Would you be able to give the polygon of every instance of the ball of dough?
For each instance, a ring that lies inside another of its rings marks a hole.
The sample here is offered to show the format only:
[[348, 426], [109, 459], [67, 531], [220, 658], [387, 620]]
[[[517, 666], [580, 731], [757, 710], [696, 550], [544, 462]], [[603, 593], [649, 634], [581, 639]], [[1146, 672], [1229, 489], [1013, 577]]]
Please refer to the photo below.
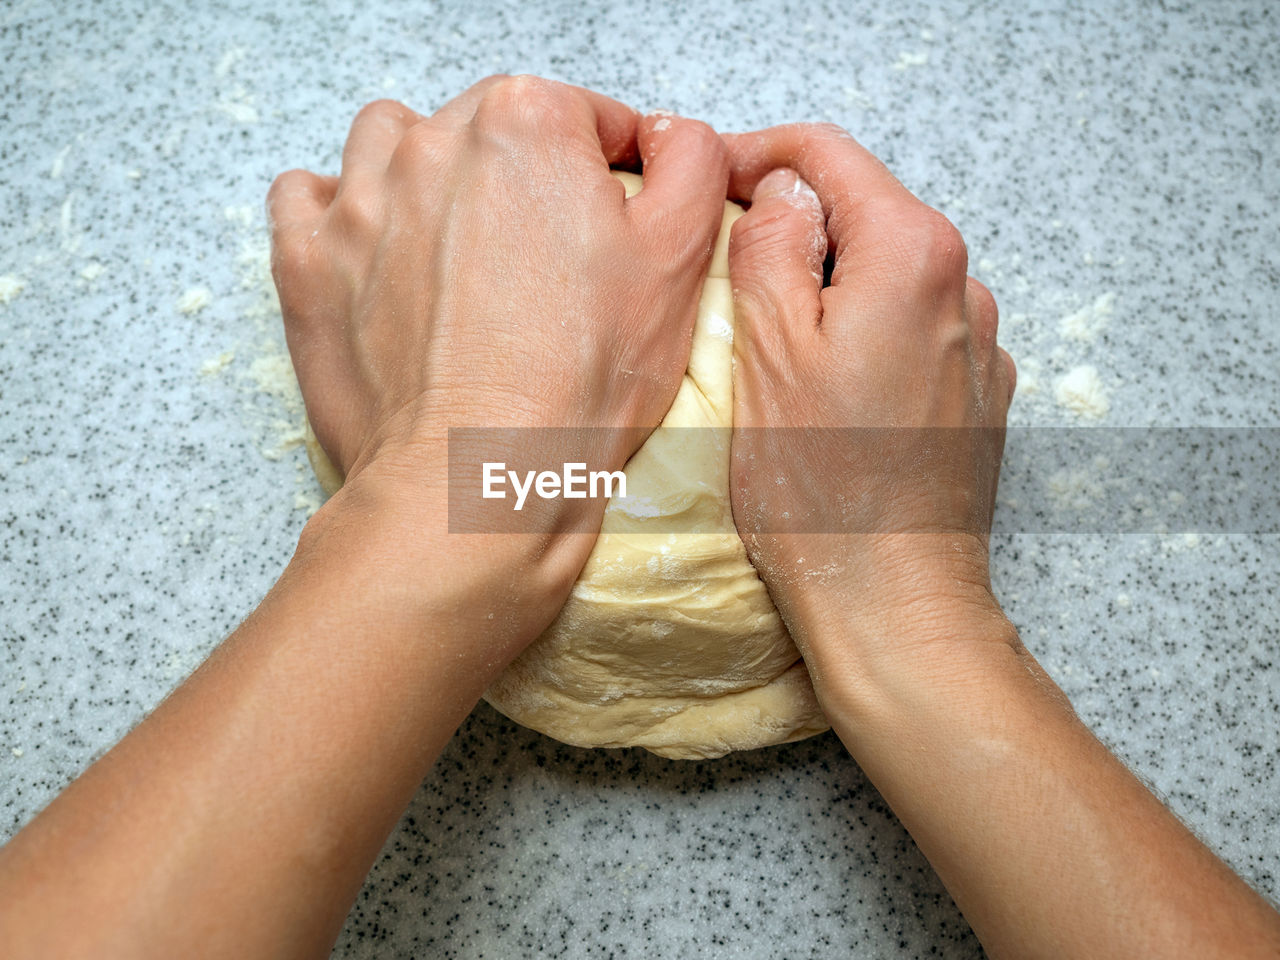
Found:
[[[571, 595], [554, 622], [493, 682], [484, 699], [511, 719], [570, 744], [587, 747], [640, 746], [667, 758], [698, 759], [795, 740], [829, 728], [812, 690], [808, 673], [734, 527], [729, 494], [729, 459], [733, 404], [732, 383], [733, 304], [728, 275], [727, 245], [731, 225], [744, 211], [728, 201], [698, 310], [687, 371], [666, 418], [625, 466], [627, 497], [612, 499], [605, 512], [601, 532]], [[340, 481], [308, 430], [308, 451], [319, 478], [331, 489]], [[618, 172], [629, 197], [641, 190], [640, 176]]]

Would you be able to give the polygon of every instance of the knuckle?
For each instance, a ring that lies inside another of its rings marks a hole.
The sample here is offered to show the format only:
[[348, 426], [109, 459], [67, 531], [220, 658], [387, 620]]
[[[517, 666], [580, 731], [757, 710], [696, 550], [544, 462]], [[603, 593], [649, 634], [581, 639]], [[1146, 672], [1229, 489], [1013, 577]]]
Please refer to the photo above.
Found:
[[851, 139], [851, 134], [843, 127], [835, 122], [824, 121], [806, 124], [809, 134], [820, 139]]
[[410, 109], [400, 102], [392, 99], [379, 99], [371, 102], [362, 107], [356, 116], [356, 123], [374, 122], [379, 123], [396, 123], [404, 120], [411, 115]]
[[721, 136], [709, 125], [703, 121], [690, 119], [683, 122], [679, 127], [678, 134], [681, 138], [681, 150], [696, 151], [702, 159], [702, 167], [709, 172], [714, 171], [717, 176], [726, 176], [730, 165], [730, 160], [728, 148]]
[[895, 248], [905, 273], [917, 281], [931, 287], [962, 289], [967, 277], [968, 252], [963, 238], [957, 228], [939, 211], [922, 206], [898, 219], [895, 231]]
[[267, 194], [267, 205], [268, 211], [273, 217], [278, 218], [280, 214], [286, 211], [292, 197], [308, 185], [312, 176], [310, 172], [300, 169], [291, 169], [276, 176], [269, 188]]
[[718, 143], [723, 148], [723, 142], [717, 133], [709, 125], [702, 121], [690, 118], [680, 118], [673, 133], [677, 133], [681, 138], [690, 144], [715, 149]]
[[376, 195], [349, 189], [341, 192], [334, 202], [333, 207], [336, 223], [341, 234], [357, 237], [367, 238], [377, 234], [381, 224], [381, 206]]
[[801, 142], [801, 150], [804, 151], [826, 147], [834, 143], [848, 142], [854, 139], [848, 130], [838, 124], [829, 121], [800, 124]]
[[283, 306], [290, 306], [298, 289], [306, 289], [316, 261], [310, 234], [295, 230], [277, 232], [271, 239], [270, 268]]
[[421, 121], [408, 128], [405, 132], [396, 148], [391, 164], [393, 168], [406, 160], [411, 164], [420, 162], [433, 163], [441, 161], [447, 152], [448, 135], [436, 124], [430, 121]]
[[533, 75], [517, 75], [504, 78], [494, 83], [482, 97], [475, 114], [475, 123], [481, 128], [505, 126], [533, 121], [558, 107], [564, 96], [563, 89], [559, 84]]
[[964, 240], [957, 228], [941, 213], [931, 208], [925, 208], [912, 228], [913, 241], [918, 251], [931, 262], [937, 264], [939, 268], [951, 267], [959, 263], [967, 266], [967, 250]]

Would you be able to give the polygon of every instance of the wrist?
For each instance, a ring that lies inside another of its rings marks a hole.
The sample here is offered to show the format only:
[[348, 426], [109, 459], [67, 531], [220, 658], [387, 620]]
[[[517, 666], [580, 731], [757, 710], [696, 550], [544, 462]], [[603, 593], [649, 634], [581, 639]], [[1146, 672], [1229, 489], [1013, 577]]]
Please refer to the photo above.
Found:
[[580, 533], [553, 536], [450, 533], [445, 496], [432, 497], [429, 482], [412, 491], [364, 472], [338, 491], [305, 525], [288, 575], [332, 584], [324, 601], [402, 628], [388, 633], [406, 638], [408, 655], [435, 650], [481, 679], [479, 691], [549, 624], [564, 603], [595, 538]]
[[986, 539], [969, 535], [910, 534], [889, 536], [842, 536], [786, 545], [787, 552], [807, 555], [793, 564], [804, 575], [772, 578], [771, 589], [788, 625], [806, 653], [805, 644], [851, 646], [872, 654], [884, 645], [899, 654], [904, 646], [932, 647], [995, 632], [1007, 641], [1013, 633], [990, 588]]
[[886, 544], [872, 545], [860, 542], [858, 559], [831, 565], [842, 572], [830, 582], [808, 581], [789, 590], [778, 603], [789, 628], [814, 676], [815, 688], [828, 713], [858, 713], [869, 705], [881, 705], [886, 697], [900, 699], [917, 689], [928, 698], [932, 686], [945, 685], [952, 694], [979, 702], [988, 696], [991, 675], [1022, 672], [1034, 663], [989, 587], [985, 550], [946, 549], [944, 544], [931, 543], [925, 556], [916, 542], [909, 557], [895, 544], [893, 555]]
[[932, 624], [929, 641], [912, 640], [917, 621], [911, 619], [883, 623], [875, 635], [877, 642], [840, 642], [837, 635], [821, 636], [811, 666], [819, 699], [835, 731], [861, 764], [892, 764], [907, 742], [923, 745], [999, 742], [1006, 733], [1003, 720], [1015, 702], [1044, 717], [1054, 716], [1073, 725], [1077, 722], [1071, 704], [1022, 644], [1013, 626], [997, 607], [983, 614], [958, 610], [947, 628]]

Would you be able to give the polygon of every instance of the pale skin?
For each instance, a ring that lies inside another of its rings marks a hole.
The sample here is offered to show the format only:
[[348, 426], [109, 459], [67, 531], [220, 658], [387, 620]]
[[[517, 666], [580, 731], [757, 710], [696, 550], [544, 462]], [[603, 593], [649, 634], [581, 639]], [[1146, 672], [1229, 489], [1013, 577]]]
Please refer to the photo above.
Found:
[[[306, 526], [293, 559], [262, 604], [171, 697], [0, 850], [0, 953], [7, 957], [324, 957], [378, 851], [433, 761], [492, 678], [553, 619], [593, 543], [589, 532], [479, 536], [446, 532], [444, 435], [448, 425], [629, 426], [590, 451], [600, 467], [620, 467], [667, 409], [685, 366], [697, 297], [726, 194], [753, 203], [733, 229], [730, 266], [737, 310], [735, 423], [748, 427], [825, 425], [985, 427], [960, 451], [944, 495], [894, 460], [735, 441], [734, 502], [744, 542], [801, 649], [833, 728], [906, 825], [993, 957], [1272, 957], [1280, 953], [1280, 916], [1205, 848], [1088, 731], [1018, 639], [989, 589], [986, 541], [1014, 366], [996, 344], [996, 310], [988, 292], [968, 277], [961, 238], [842, 130], [798, 125], [722, 138], [695, 120], [642, 116], [602, 96], [531, 77], [486, 79], [428, 118], [383, 101], [356, 117], [338, 178], [293, 171], [272, 185], [273, 262], [291, 349], [317, 436], [348, 482]], [[757, 507], [820, 512], [825, 491], [838, 484], [871, 491], [844, 533], [779, 533], [757, 527]], [[545, 507], [548, 531], [598, 527], [602, 503], [558, 500]], [[608, 169], [643, 163], [645, 189], [628, 201]], [[900, 532], [894, 518], [924, 512], [934, 533]], [[779, 493], [766, 452], [798, 479]], [[821, 282], [826, 247], [836, 255], [830, 287]], [[799, 573], [817, 566], [840, 572], [816, 578]]]

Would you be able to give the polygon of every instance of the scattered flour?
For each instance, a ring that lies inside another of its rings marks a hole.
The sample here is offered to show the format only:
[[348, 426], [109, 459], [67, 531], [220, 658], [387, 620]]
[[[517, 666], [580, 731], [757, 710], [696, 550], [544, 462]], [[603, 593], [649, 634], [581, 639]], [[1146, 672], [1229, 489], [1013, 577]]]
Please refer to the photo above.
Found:
[[200, 286], [188, 289], [179, 299], [176, 306], [179, 312], [185, 315], [193, 315], [205, 309], [212, 301], [212, 293], [208, 288]]
[[271, 350], [254, 359], [249, 368], [249, 375], [258, 392], [271, 396], [283, 404], [288, 413], [301, 412], [301, 400], [296, 378], [289, 356], [281, 350]]
[[1162, 550], [1166, 553], [1178, 554], [1191, 550], [1196, 550], [1202, 546], [1202, 539], [1200, 534], [1193, 532], [1189, 532], [1178, 535], [1170, 535], [1162, 538], [1161, 543]]
[[247, 229], [251, 228], [257, 213], [256, 208], [251, 205], [229, 205], [224, 208], [224, 217], [230, 222], [240, 227]]
[[74, 205], [77, 195], [73, 192], [66, 197], [60, 209], [59, 224], [62, 241], [61, 246], [64, 252], [74, 253], [79, 247], [82, 239], [75, 229], [74, 218]]
[[285, 417], [275, 417], [262, 425], [265, 436], [260, 452], [265, 459], [278, 461], [290, 450], [303, 446], [305, 439], [305, 411], [297, 380], [288, 354], [274, 341], [267, 341], [261, 345], [262, 354], [249, 365], [248, 376], [257, 393], [272, 398], [284, 412]]
[[1081, 418], [1097, 420], [1106, 416], [1109, 411], [1109, 402], [1104, 385], [1096, 368], [1090, 365], [1083, 365], [1073, 369], [1056, 382], [1055, 397], [1058, 403]]
[[16, 275], [6, 275], [0, 276], [0, 305], [7, 304], [21, 294], [25, 288], [25, 282]]
[[1049, 500], [1057, 513], [1083, 512], [1088, 511], [1103, 500], [1106, 492], [1102, 483], [1094, 472], [1080, 468], [1070, 468], [1056, 471], [1046, 477], [1044, 481]]
[[231, 350], [227, 350], [205, 361], [200, 368], [199, 372], [201, 376], [210, 377], [222, 373], [230, 364], [234, 359], [235, 353]]
[[897, 60], [892, 64], [892, 69], [899, 72], [904, 71], [912, 67], [923, 66], [927, 64], [929, 60], [929, 53], [926, 51], [915, 53], [910, 53], [905, 52], [899, 52]]
[[259, 120], [259, 114], [252, 102], [254, 97], [243, 91], [237, 91], [228, 98], [214, 104], [215, 108], [237, 123], [244, 125], [256, 124]]
[[[278, 461], [304, 445], [305, 408], [284, 340], [280, 311], [270, 267], [270, 247], [259, 206], [247, 205], [226, 205], [221, 213], [240, 244], [234, 263], [240, 278], [239, 290], [229, 293], [241, 317], [251, 322], [253, 330], [247, 342], [208, 358], [199, 368], [200, 376], [215, 377], [230, 369], [238, 353], [252, 360], [236, 369], [234, 382], [241, 400], [240, 408], [246, 423], [255, 434], [259, 453], [267, 460]], [[303, 463], [296, 463], [299, 472], [293, 506], [309, 515], [319, 509], [322, 499], [313, 479], [301, 475]], [[185, 312], [194, 312], [213, 300], [210, 292], [198, 287], [208, 299], [203, 302], [190, 291], [182, 298], [200, 304]]]
[[308, 517], [314, 515], [322, 505], [321, 498], [313, 480], [308, 489], [296, 491], [293, 504], [295, 509], [305, 512]]
[[842, 89], [845, 104], [856, 106], [864, 110], [871, 110], [874, 106], [874, 100], [864, 92], [857, 88], [852, 86], [844, 86]]
[[1065, 338], [1087, 343], [1095, 341], [1097, 337], [1107, 326], [1113, 314], [1115, 292], [1109, 291], [1098, 296], [1091, 304], [1063, 317], [1059, 324], [1059, 332]]
[[1032, 357], [1025, 358], [1015, 358], [1017, 371], [1015, 389], [1015, 396], [1036, 396], [1042, 392], [1041, 381], [1041, 366], [1038, 360]]
[[64, 169], [66, 157], [72, 148], [71, 143], [62, 148], [56, 155], [51, 165], [49, 175], [51, 179], [60, 179]]
[[231, 47], [226, 50], [214, 70], [215, 76], [220, 78], [228, 75], [248, 54], [248, 50], [243, 47]]

